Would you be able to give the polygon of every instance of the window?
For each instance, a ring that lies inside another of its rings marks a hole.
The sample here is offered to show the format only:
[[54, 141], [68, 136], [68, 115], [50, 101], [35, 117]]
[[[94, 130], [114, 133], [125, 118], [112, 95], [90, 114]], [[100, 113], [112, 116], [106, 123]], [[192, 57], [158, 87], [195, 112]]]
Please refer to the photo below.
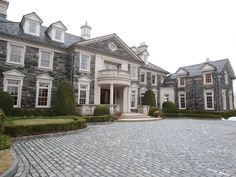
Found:
[[222, 92], [222, 98], [223, 110], [227, 110], [227, 106], [226, 97], [226, 89], [223, 89]]
[[205, 109], [208, 110], [214, 110], [214, 96], [213, 98], [214, 95], [213, 90], [206, 90], [204, 91], [204, 95]]
[[37, 67], [42, 68], [49, 69], [53, 69], [53, 53], [51, 52], [40, 50], [39, 53], [39, 66]]
[[146, 73], [145, 72], [141, 72], [140, 76], [140, 80], [142, 83], [146, 83]]
[[156, 75], [152, 74], [151, 79], [153, 80], [151, 81], [153, 86], [154, 85], [156, 84]]
[[61, 41], [62, 39], [62, 31], [58, 30], [55, 30], [55, 39]]
[[233, 93], [231, 89], [229, 92], [229, 108], [230, 110], [234, 109], [233, 100]]
[[205, 74], [204, 75], [204, 84], [212, 84], [213, 83], [212, 74], [211, 73], [207, 73]]
[[13, 80], [7, 79], [6, 82], [6, 89], [5, 91], [9, 93], [12, 98], [14, 107], [20, 107], [21, 95], [21, 81], [19, 80]]
[[225, 84], [228, 85], [229, 81], [228, 78], [228, 74], [225, 70], [224, 75]]
[[8, 53], [7, 58], [7, 63], [17, 64], [24, 65], [24, 59], [25, 51], [25, 47], [23, 46], [12, 44], [8, 44], [8, 50], [7, 55]]
[[37, 78], [36, 89], [37, 87], [36, 94], [36, 107], [41, 108], [50, 108], [51, 104], [51, 96], [52, 82], [53, 78], [46, 74], [42, 74], [42, 75], [35, 77]]
[[80, 57], [80, 70], [85, 71], [90, 71], [90, 56], [85, 54], [81, 54]]
[[37, 28], [37, 24], [33, 22], [29, 22], [29, 33], [36, 34], [37, 30], [36, 32]]
[[180, 92], [179, 95], [179, 109], [186, 109], [186, 93], [184, 92]]
[[87, 82], [81, 82], [79, 85], [79, 89], [78, 100], [78, 104], [89, 104], [89, 90], [90, 84]]
[[136, 94], [137, 90], [131, 90], [131, 108], [136, 108], [137, 106], [136, 98]]
[[121, 64], [114, 63], [108, 62], [104, 62], [104, 69], [108, 69], [113, 70], [121, 69]]
[[137, 79], [137, 67], [135, 66], [131, 66], [131, 78], [133, 79]]
[[179, 77], [178, 80], [178, 86], [180, 87], [184, 87], [185, 85], [185, 78], [183, 77]]
[[144, 96], [146, 91], [145, 90], [141, 90], [143, 91], [140, 91], [140, 104], [143, 105], [144, 103]]

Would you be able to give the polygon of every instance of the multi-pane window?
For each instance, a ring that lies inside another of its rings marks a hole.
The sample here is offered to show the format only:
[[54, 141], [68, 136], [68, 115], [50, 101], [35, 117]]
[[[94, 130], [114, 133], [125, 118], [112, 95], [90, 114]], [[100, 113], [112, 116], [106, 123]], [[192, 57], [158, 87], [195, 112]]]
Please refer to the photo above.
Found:
[[135, 66], [131, 66], [131, 78], [133, 79], [137, 79], [137, 67]]
[[228, 78], [228, 74], [225, 70], [224, 74], [224, 78], [226, 86], [229, 82]]
[[151, 78], [153, 86], [154, 85], [156, 84], [156, 75], [152, 74]]
[[52, 69], [53, 63], [53, 54], [50, 52], [44, 51], [40, 51], [39, 67], [44, 68]]
[[55, 30], [55, 39], [58, 40], [62, 40], [62, 31], [58, 30]]
[[46, 83], [40, 82], [38, 84], [38, 96], [37, 105], [40, 107], [48, 107], [49, 105], [49, 93], [50, 83]]
[[81, 54], [80, 57], [81, 55], [80, 66], [80, 70], [82, 70], [89, 71], [90, 69], [90, 56], [89, 55]]
[[207, 84], [211, 84], [212, 82], [212, 74], [205, 74], [205, 83]]
[[80, 84], [79, 95], [79, 104], [86, 104], [87, 96], [88, 92], [87, 94], [88, 90], [87, 92], [88, 89], [88, 85], [82, 84]]
[[208, 110], [213, 110], [214, 108], [214, 102], [213, 95], [213, 91], [206, 91], [204, 92], [205, 104], [205, 109]]
[[140, 104], [143, 105], [144, 103], [144, 99], [145, 91], [141, 91], [140, 96]]
[[15, 45], [13, 44], [9, 44], [8, 55], [7, 61], [11, 63], [19, 64], [23, 64], [24, 62], [23, 63], [24, 53], [24, 47], [22, 46]]
[[136, 108], [136, 90], [131, 90], [131, 108]]
[[18, 80], [13, 80], [7, 79], [6, 82], [7, 86], [6, 87], [7, 89], [6, 90], [10, 95], [12, 98], [14, 107], [18, 107], [19, 106], [20, 92], [20, 82], [22, 81]]
[[104, 62], [104, 69], [116, 70], [121, 68], [121, 65], [119, 64], [107, 62]]
[[29, 22], [29, 33], [36, 34], [37, 26], [37, 24], [33, 22]]
[[179, 109], [186, 109], [186, 93], [179, 93]]
[[185, 86], [185, 77], [179, 77], [178, 82], [179, 80], [179, 87], [181, 87]]
[[145, 75], [146, 77], [145, 72], [141, 72], [140, 78], [141, 82], [145, 83], [146, 81], [145, 77]]

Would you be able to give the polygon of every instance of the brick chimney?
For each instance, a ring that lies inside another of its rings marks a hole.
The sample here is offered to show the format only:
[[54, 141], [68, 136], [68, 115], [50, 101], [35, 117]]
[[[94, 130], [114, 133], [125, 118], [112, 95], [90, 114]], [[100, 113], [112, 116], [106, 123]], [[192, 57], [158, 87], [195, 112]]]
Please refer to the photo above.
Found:
[[0, 18], [6, 19], [7, 15], [7, 10], [9, 5], [9, 1], [5, 0], [0, 0]]

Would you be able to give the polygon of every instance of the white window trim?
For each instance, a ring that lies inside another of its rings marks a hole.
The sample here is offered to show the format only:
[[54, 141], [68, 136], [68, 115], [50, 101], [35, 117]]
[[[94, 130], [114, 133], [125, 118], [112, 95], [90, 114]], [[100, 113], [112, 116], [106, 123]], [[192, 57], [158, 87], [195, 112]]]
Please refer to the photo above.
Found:
[[89, 104], [89, 100], [90, 88], [90, 81], [78, 81], [78, 99], [77, 103], [80, 104], [80, 85], [87, 85], [86, 96], [86, 100], [85, 104]]
[[[177, 78], [178, 82], [178, 87], [185, 87], [186, 85], [186, 78], [184, 76], [180, 76]], [[183, 78], [184, 78], [184, 85], [180, 85], [180, 79]]]
[[234, 109], [233, 100], [233, 93], [231, 89], [229, 92], [229, 108], [230, 110]]
[[[40, 69], [53, 70], [53, 66], [54, 52], [49, 50], [43, 49], [39, 49], [39, 53], [38, 68]], [[41, 59], [42, 55], [41, 52], [46, 52], [51, 53], [50, 64], [50, 66], [48, 67], [41, 66], [41, 61], [42, 57]]]
[[[157, 83], [157, 74], [154, 74], [152, 72], [151, 77], [151, 85], [156, 85]], [[155, 76], [155, 83], [152, 83], [152, 78], [153, 74]]]
[[[130, 93], [130, 108], [133, 109], [137, 109], [138, 101], [138, 88], [136, 86], [135, 84], [135, 86], [131, 86]], [[132, 91], [135, 91], [135, 106], [133, 107], [131, 107], [132, 95]]]
[[[37, 22], [32, 20], [27, 19], [24, 25], [25, 25], [24, 30], [24, 32], [31, 35], [38, 36], [39, 38], [40, 34], [40, 25], [41, 27], [40, 23]], [[30, 32], [29, 28], [30, 30], [30, 23], [35, 23], [36, 25], [36, 32], [34, 33]]]
[[227, 70], [226, 72], [225, 70], [224, 75], [225, 85], [228, 85], [229, 83], [229, 79], [228, 81], [229, 77]]
[[[137, 80], [138, 76], [137, 77], [138, 73], [138, 66], [136, 65], [130, 65], [130, 76], [132, 80]], [[136, 68], [135, 77], [132, 76], [132, 68], [135, 67]]]
[[[140, 83], [142, 84], [146, 84], [147, 80], [146, 76], [147, 78], [147, 73], [145, 71], [141, 71], [140, 74]], [[144, 74], [144, 82], [141, 81], [141, 75]]]
[[[36, 87], [36, 100], [35, 107], [38, 108], [50, 108], [51, 106], [51, 98], [52, 84], [52, 80], [50, 79], [45, 79], [37, 78]], [[47, 105], [45, 106], [39, 106], [38, 104], [39, 88], [39, 84], [40, 82], [49, 84], [48, 92], [48, 96]]]
[[[80, 60], [79, 64], [80, 62], [79, 67], [79, 71], [84, 72], [90, 72], [91, 59], [91, 55], [87, 53], [81, 52], [80, 53]], [[89, 59], [88, 64], [88, 68], [86, 69], [81, 69], [81, 63], [82, 65], [81, 58], [82, 60], [82, 55], [84, 55], [88, 56], [88, 61]]]
[[152, 89], [153, 93], [154, 91], [156, 105], [157, 107], [158, 100], [157, 102], [158, 98], [158, 90], [156, 89]]
[[226, 93], [226, 89], [223, 89], [221, 93], [222, 95], [222, 104], [224, 112], [226, 109], [227, 111], [227, 106]]
[[147, 89], [146, 88], [142, 88], [141, 90], [140, 88], [140, 105], [142, 105], [141, 99], [141, 95], [146, 93]]
[[[186, 92], [179, 92], [178, 95], [179, 109], [183, 109], [183, 110], [186, 109]], [[183, 94], [184, 94], [185, 103], [185, 107], [183, 108], [181, 106], [181, 99], [180, 95]]]
[[[54, 27], [52, 29], [52, 40], [59, 42], [64, 43], [65, 39], [65, 31], [61, 29]], [[56, 38], [56, 31], [60, 31], [61, 33], [61, 39], [60, 40]]]
[[[209, 85], [213, 84], [213, 76], [212, 72], [207, 72], [203, 74], [203, 84], [205, 85]], [[211, 74], [211, 82], [210, 83], [206, 83], [206, 74]]]
[[[21, 44], [9, 42], [7, 44], [7, 54], [6, 63], [8, 64], [12, 64], [24, 67], [25, 54], [26, 46]], [[23, 55], [21, 59], [21, 62], [20, 63], [16, 62], [14, 62], [10, 61], [11, 46], [12, 45], [18, 46], [22, 48], [23, 48], [23, 50], [22, 55]]]
[[22, 89], [23, 84], [23, 80], [24, 76], [20, 77], [22, 76], [14, 76], [4, 75], [3, 88], [4, 91], [7, 91], [7, 80], [15, 80], [20, 81], [20, 84], [18, 90], [18, 94], [17, 105], [14, 105], [15, 108], [20, 108], [21, 106]]
[[[208, 90], [204, 90], [204, 106], [205, 110], [214, 110], [214, 90], [210, 89]], [[205, 94], [209, 93], [210, 91], [212, 94], [212, 108], [207, 108], [207, 95]]]

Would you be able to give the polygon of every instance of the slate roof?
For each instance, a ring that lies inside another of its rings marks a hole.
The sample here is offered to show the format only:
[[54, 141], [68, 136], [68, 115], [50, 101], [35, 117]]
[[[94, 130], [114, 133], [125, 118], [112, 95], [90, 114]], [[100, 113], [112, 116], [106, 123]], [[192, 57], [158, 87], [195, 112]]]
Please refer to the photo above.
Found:
[[147, 63], [143, 66], [143, 68], [150, 69], [161, 72], [165, 74], [171, 74], [169, 72], [163, 69], [158, 66], [153, 64], [154, 63], [149, 62]]
[[[202, 73], [201, 69], [204, 65], [208, 63], [209, 64], [215, 67], [216, 68], [216, 72], [218, 73], [222, 72], [224, 68], [226, 63], [228, 62], [229, 64], [229, 60], [227, 59], [220, 59], [222, 60], [211, 61], [198, 64], [182, 67], [179, 69], [183, 69], [189, 73], [189, 76], [197, 76], [202, 75]], [[177, 75], [175, 74], [177, 73], [174, 73], [168, 76], [169, 79], [175, 79]]]
[[73, 44], [82, 41], [84, 41], [84, 39], [78, 36], [73, 35], [68, 33], [65, 33], [65, 42], [63, 43], [52, 41], [48, 35], [44, 32], [47, 30], [47, 27], [43, 26], [41, 26], [40, 35], [40, 37], [35, 36], [24, 33], [22, 27], [20, 26], [20, 22], [14, 22], [10, 21], [0, 18], [0, 33], [1, 35], [15, 38], [20, 39], [26, 41], [30, 41], [45, 45], [46, 45], [59, 48], [67, 48]]

